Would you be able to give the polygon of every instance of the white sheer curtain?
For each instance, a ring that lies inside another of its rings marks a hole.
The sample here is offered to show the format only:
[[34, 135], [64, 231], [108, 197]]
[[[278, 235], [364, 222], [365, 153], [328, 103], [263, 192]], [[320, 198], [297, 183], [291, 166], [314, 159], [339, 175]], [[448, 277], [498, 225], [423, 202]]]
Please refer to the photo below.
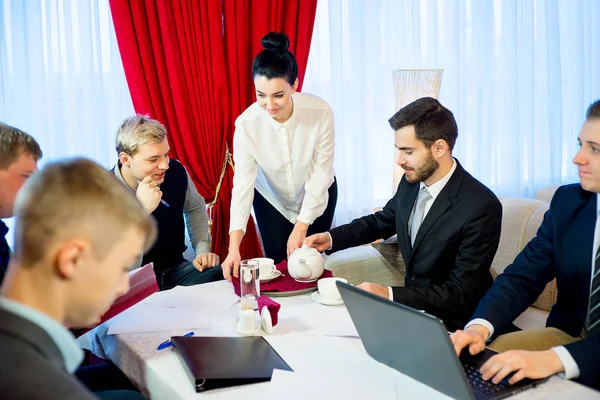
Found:
[[71, 1], [67, 0], [0, 0], [0, 120], [28, 132], [39, 142], [44, 153], [42, 163], [69, 156], [85, 156], [109, 168], [116, 160], [114, 145], [114, 136], [119, 123], [134, 112], [116, 41], [108, 0]]
[[499, 195], [533, 197], [536, 190], [547, 184], [577, 181], [577, 173], [571, 162], [577, 148], [576, 139], [588, 105], [600, 95], [600, 2], [593, 0], [496, 0], [492, 1], [458, 0], [319, 0], [311, 49], [303, 90], [324, 97], [334, 108], [336, 127], [336, 172], [339, 183], [339, 197], [335, 223], [340, 224], [372, 211], [374, 207], [383, 205], [391, 197], [394, 152], [392, 131], [386, 120], [395, 112], [391, 70], [443, 68], [444, 72], [439, 100], [455, 114], [459, 127], [459, 136], [454, 153], [466, 169]]
[[[92, 159], [108, 168], [115, 163], [114, 135], [121, 121], [134, 112], [116, 41], [108, 0], [71, 1], [67, 0], [0, 0], [0, 121], [10, 124], [34, 136], [41, 146], [44, 156], [39, 165], [64, 157], [83, 156]], [[8, 234], [7, 241], [12, 244], [13, 234]], [[11, 227], [14, 221], [10, 220], [6, 223]]]

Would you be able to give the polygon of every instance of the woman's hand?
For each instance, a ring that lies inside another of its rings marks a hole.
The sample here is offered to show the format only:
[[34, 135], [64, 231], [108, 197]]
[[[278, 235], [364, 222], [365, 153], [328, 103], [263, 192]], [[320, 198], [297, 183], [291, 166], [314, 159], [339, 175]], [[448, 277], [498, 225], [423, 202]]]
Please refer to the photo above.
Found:
[[237, 278], [239, 274], [238, 272], [241, 260], [241, 256], [239, 251], [230, 251], [225, 259], [221, 265], [222, 266], [223, 274], [224, 278], [228, 280], [228, 281], [232, 281], [233, 276]]
[[226, 280], [232, 281], [232, 277], [239, 277], [239, 268], [241, 261], [240, 245], [244, 234], [244, 232], [240, 230], [235, 230], [230, 233], [230, 239], [228, 255], [221, 265], [223, 271], [223, 275]]
[[298, 220], [295, 225], [293, 230], [288, 239], [287, 246], [287, 255], [288, 257], [298, 248], [302, 247], [302, 244], [306, 236], [307, 231], [309, 225], [304, 223]]

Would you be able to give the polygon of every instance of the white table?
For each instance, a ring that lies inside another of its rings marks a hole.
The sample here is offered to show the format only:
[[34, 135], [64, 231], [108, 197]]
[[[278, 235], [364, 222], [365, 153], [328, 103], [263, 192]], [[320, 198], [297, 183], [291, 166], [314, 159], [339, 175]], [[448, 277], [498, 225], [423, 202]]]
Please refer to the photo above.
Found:
[[[273, 334], [264, 336], [294, 371], [327, 374], [347, 374], [354, 377], [358, 373], [367, 383], [370, 376], [380, 378], [385, 376], [395, 380], [398, 398], [444, 399], [448, 397], [370, 358], [365, 351], [359, 338], [331, 336], [325, 334], [346, 334], [350, 328], [347, 324], [351, 322], [344, 306], [326, 307], [313, 302], [308, 295], [276, 299], [281, 305], [279, 326]], [[110, 335], [106, 334], [110, 325], [110, 320], [79, 339], [81, 344], [99, 357], [112, 360], [150, 399], [196, 399], [200, 398], [221, 399], [269, 399], [269, 382], [215, 390], [198, 394], [194, 390], [182, 361], [172, 348], [160, 351], [156, 350], [157, 345], [171, 336], [187, 333], [186, 331], [177, 331]], [[513, 399], [540, 399], [545, 398], [574, 399], [600, 398], [600, 394], [576, 383], [555, 377], [538, 387], [516, 395]], [[210, 329], [194, 329], [195, 336], [239, 336], [234, 327], [234, 320], [237, 315], [237, 305], [219, 314], [210, 314]], [[233, 290], [229, 282], [216, 282], [209, 285], [217, 285], [220, 290]], [[337, 333], [335, 326], [341, 329]]]

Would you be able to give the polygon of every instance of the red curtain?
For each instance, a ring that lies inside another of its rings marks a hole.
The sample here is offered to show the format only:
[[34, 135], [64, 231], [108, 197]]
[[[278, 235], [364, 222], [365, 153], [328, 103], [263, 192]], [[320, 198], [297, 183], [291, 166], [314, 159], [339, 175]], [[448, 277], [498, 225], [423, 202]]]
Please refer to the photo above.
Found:
[[[301, 78], [305, 70], [311, 41], [317, 0], [172, 0], [111, 0], [110, 5], [119, 47], [128, 84], [136, 112], [150, 115], [163, 123], [168, 130], [172, 156], [184, 164], [207, 204], [212, 202], [219, 191], [212, 213], [213, 222], [212, 235], [213, 251], [223, 259], [227, 255], [230, 206], [233, 172], [227, 165], [227, 149], [231, 150], [235, 118], [253, 102], [254, 96], [251, 68], [252, 59], [261, 50], [260, 39], [270, 31], [283, 31], [290, 37], [291, 50], [297, 57]], [[251, 218], [241, 248], [242, 259], [260, 256], [261, 252], [254, 224]], [[221, 181], [224, 164], [225, 172]]]

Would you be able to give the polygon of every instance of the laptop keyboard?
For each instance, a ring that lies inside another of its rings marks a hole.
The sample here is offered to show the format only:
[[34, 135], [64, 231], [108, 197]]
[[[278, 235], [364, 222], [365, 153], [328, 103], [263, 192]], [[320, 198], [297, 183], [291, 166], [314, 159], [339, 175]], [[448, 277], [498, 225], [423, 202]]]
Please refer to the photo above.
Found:
[[479, 371], [480, 366], [472, 365], [474, 364], [463, 363], [463, 367], [465, 372], [466, 377], [470, 385], [473, 389], [484, 393], [485, 394], [490, 395], [503, 389], [509, 386], [508, 380], [506, 378], [502, 380], [499, 384], [495, 384], [492, 382], [483, 380], [480, 372]]

